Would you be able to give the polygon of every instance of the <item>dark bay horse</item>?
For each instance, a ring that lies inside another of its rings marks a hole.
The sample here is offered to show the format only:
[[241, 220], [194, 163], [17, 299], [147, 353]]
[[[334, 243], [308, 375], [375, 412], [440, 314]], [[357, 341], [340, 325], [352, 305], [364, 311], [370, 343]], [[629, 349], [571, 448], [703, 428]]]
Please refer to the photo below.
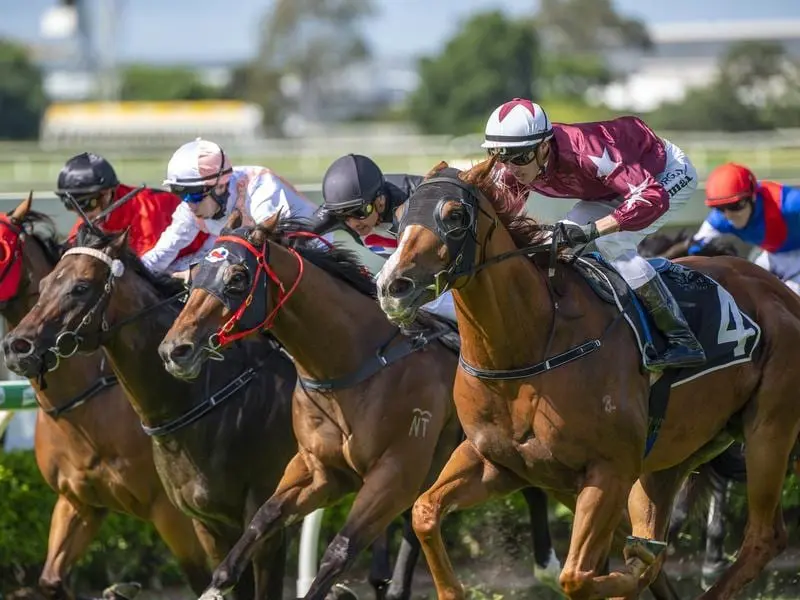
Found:
[[[191, 375], [232, 336], [247, 335], [268, 328], [296, 361], [301, 383], [296, 392], [294, 426], [300, 449], [287, 469], [276, 493], [258, 512], [245, 535], [216, 573], [207, 597], [218, 597], [233, 586], [245, 561], [263, 539], [319, 507], [329, 505], [352, 491], [358, 491], [347, 522], [327, 549], [307, 598], [323, 598], [337, 577], [351, 565], [357, 554], [414, 501], [425, 484], [431, 483], [462, 435], [452, 405], [452, 384], [457, 362], [455, 354], [436, 341], [405, 338], [388, 322], [375, 300], [375, 284], [354, 255], [341, 248], [319, 249], [310, 245], [298, 223], [273, 221], [261, 227], [236, 229], [242, 224], [237, 212], [195, 276], [189, 301], [159, 348], [168, 370], [179, 376]], [[552, 551], [547, 524], [547, 501], [540, 489], [523, 490], [532, 517], [536, 563], [547, 567]], [[408, 597], [410, 578], [419, 545], [410, 531], [409, 547], [416, 553], [410, 562], [404, 591], [394, 588], [401, 582], [396, 575], [388, 597]], [[385, 366], [379, 359], [384, 355], [391, 358]]]
[[[69, 369], [61, 369], [47, 376], [46, 389], [42, 389], [37, 378], [30, 379], [40, 408], [37, 415], [34, 449], [39, 469], [47, 483], [58, 495], [52, 515], [47, 556], [39, 582], [40, 589], [50, 598], [71, 597], [64, 579], [95, 536], [109, 510], [125, 513], [153, 523], [160, 536], [171, 550], [192, 588], [198, 592], [205, 588], [211, 571], [190, 519], [170, 502], [155, 468], [150, 440], [144, 432], [123, 391], [104, 362], [102, 353], [73, 358]], [[0, 216], [0, 311], [9, 326], [14, 327], [37, 301], [40, 281], [53, 269], [61, 253], [52, 221], [43, 214], [31, 211], [31, 196], [8, 215]]]
[[[214, 567], [226, 556], [262, 502], [271, 495], [296, 447], [291, 425], [291, 397], [297, 375], [291, 361], [273, 347], [257, 342], [243, 342], [233, 349], [231, 362], [212, 362], [196, 382], [179, 381], [164, 371], [156, 348], [180, 309], [175, 300], [184, 294], [183, 284], [173, 278], [152, 276], [126, 246], [126, 233], [108, 237], [84, 226], [76, 247], [67, 250], [50, 275], [41, 280], [39, 300], [3, 342], [9, 368], [33, 378], [52, 366], [54, 356], [68, 356], [77, 351], [94, 352], [102, 345], [142, 424], [151, 435], [155, 464], [172, 502], [191, 517], [203, 547]], [[278, 534], [256, 554], [236, 595], [247, 598], [282, 598], [285, 552], [284, 535]]]
[[[800, 340], [800, 300], [778, 279], [756, 265], [735, 257], [693, 257], [678, 260], [718, 281], [759, 326], [761, 335], [751, 360], [708, 373], [672, 389], [657, 439], [647, 455], [649, 374], [642, 372], [637, 340], [622, 322], [617, 306], [603, 302], [574, 267], [553, 262], [549, 233], [532, 220], [503, 214], [503, 193], [492, 182], [493, 159], [460, 173], [441, 164], [408, 201], [397, 250], [377, 278], [382, 308], [398, 324], [411, 320], [422, 305], [446, 288], [453, 288], [460, 330], [463, 367], [456, 374], [455, 396], [458, 415], [467, 437], [451, 457], [436, 483], [413, 506], [413, 522], [441, 598], [464, 598], [441, 538], [441, 519], [455, 504], [462, 509], [531, 484], [578, 495], [569, 553], [560, 580], [567, 597], [584, 599], [614, 597], [634, 598], [662, 565], [665, 536], [675, 493], [690, 470], [724, 450], [741, 431], [745, 439], [747, 470], [760, 476], [748, 478], [748, 525], [737, 560], [703, 596], [707, 600], [733, 597], [787, 546], [787, 537], [779, 501], [788, 458], [800, 430], [800, 372], [791, 368], [791, 358]], [[627, 502], [635, 536], [626, 547], [624, 568], [605, 577], [597, 572]], [[593, 350], [577, 359], [579, 349], [594, 337]]]

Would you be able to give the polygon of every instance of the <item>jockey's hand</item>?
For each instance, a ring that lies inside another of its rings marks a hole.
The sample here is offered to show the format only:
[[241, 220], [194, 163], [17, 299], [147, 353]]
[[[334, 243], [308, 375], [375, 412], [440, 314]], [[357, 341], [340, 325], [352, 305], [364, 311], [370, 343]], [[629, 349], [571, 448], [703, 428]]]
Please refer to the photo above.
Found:
[[174, 278], [181, 280], [184, 284], [189, 285], [191, 280], [190, 273], [190, 269], [186, 269], [186, 270], [178, 272], [173, 273], [170, 275]]
[[565, 246], [572, 247], [586, 245], [600, 236], [597, 226], [594, 222], [581, 226], [570, 222], [559, 221], [556, 225], [555, 237], [554, 242], [560, 246]]

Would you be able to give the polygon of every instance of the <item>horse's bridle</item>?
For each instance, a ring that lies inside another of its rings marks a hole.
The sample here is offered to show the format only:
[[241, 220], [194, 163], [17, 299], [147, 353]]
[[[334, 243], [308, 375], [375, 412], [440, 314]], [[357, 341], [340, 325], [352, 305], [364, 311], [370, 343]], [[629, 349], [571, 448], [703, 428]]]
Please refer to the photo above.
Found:
[[[274, 321], [280, 310], [296, 290], [304, 274], [304, 261], [294, 248], [286, 248], [298, 261], [298, 274], [288, 291], [269, 264], [269, 241], [265, 240], [262, 246], [258, 248], [242, 237], [234, 235], [224, 235], [216, 238], [215, 249], [231, 244], [243, 248], [245, 252], [233, 253], [243, 260], [241, 264], [251, 278], [250, 289], [239, 305], [234, 307], [219, 278], [214, 279], [204, 267], [207, 261], [201, 262], [200, 271], [193, 281], [192, 287], [203, 290], [217, 298], [233, 313], [223, 325], [209, 337], [205, 349], [213, 358], [221, 359], [220, 349], [234, 341], [241, 339], [255, 332], [272, 328]], [[258, 314], [259, 307], [265, 316], [259, 320], [257, 316], [254, 324], [246, 326], [233, 333], [234, 328], [244, 320], [247, 311], [252, 308]], [[270, 280], [278, 288], [278, 298], [273, 309], [267, 313], [268, 289]], [[256, 298], [259, 291], [263, 292], [263, 298]]]
[[[412, 224], [421, 226], [433, 233], [446, 247], [451, 260], [448, 267], [434, 275], [434, 283], [430, 287], [437, 297], [449, 289], [458, 289], [465, 286], [478, 272], [494, 264], [515, 256], [530, 256], [537, 253], [551, 251], [550, 277], [554, 274], [555, 262], [558, 245], [550, 242], [529, 246], [486, 259], [486, 247], [498, 223], [498, 218], [481, 207], [481, 199], [488, 201], [477, 187], [458, 178], [456, 169], [446, 168], [438, 174], [420, 183], [414, 192], [415, 197], [426, 186], [444, 183], [456, 186], [460, 191], [460, 196], [442, 198], [437, 203], [433, 213], [429, 213], [429, 204], [422, 202], [407, 202], [405, 211], [401, 217], [398, 235], [408, 226], [410, 217], [414, 216], [418, 219]], [[459, 202], [468, 216], [467, 222], [459, 226], [449, 228], [442, 218], [442, 210], [446, 203], [454, 200]], [[476, 260], [478, 245], [478, 215], [481, 213], [491, 220], [491, 224], [480, 246], [480, 260]], [[538, 225], [544, 231], [554, 231], [555, 227], [547, 225]]]

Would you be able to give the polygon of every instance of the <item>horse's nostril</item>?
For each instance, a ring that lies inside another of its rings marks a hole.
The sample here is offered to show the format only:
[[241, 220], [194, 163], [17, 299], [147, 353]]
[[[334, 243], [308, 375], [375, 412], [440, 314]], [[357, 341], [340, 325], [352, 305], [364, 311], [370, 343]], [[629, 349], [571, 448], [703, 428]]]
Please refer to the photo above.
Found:
[[412, 292], [414, 288], [414, 283], [409, 279], [402, 277], [393, 280], [389, 285], [387, 289], [389, 295], [396, 298], [400, 298], [406, 296]]
[[31, 342], [23, 337], [12, 337], [8, 344], [9, 349], [15, 354], [25, 356], [32, 354], [34, 348], [32, 342]]
[[190, 343], [182, 343], [177, 345], [170, 351], [169, 356], [172, 360], [180, 360], [185, 358], [191, 355], [194, 348], [194, 344]]

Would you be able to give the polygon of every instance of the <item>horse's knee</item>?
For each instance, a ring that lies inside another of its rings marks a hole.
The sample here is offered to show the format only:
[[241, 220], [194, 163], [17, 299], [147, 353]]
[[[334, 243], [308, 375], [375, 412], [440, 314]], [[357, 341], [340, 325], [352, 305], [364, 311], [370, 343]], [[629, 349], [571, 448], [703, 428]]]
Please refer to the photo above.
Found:
[[50, 600], [60, 600], [69, 597], [62, 578], [58, 575], [54, 575], [42, 574], [38, 583], [41, 593]]
[[412, 510], [412, 526], [416, 535], [420, 539], [425, 539], [438, 530], [440, 520], [439, 507], [432, 502], [428, 496], [422, 495], [414, 504]]
[[591, 585], [593, 573], [589, 572], [583, 572], [579, 571], [573, 567], [566, 567], [562, 569], [559, 579], [559, 583], [564, 594], [570, 598], [581, 598], [587, 596]]

